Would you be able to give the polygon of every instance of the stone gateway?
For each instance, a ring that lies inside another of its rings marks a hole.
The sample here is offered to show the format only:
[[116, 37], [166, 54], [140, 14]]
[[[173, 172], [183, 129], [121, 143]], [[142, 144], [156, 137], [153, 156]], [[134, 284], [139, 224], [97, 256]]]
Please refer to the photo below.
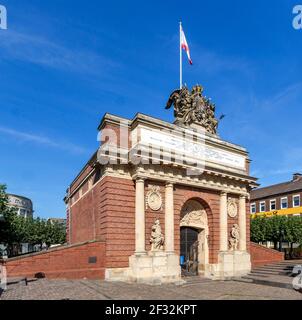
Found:
[[181, 281], [182, 276], [189, 275], [203, 276], [215, 279], [223, 279], [247, 274], [251, 269], [249, 219], [248, 208], [250, 190], [257, 186], [256, 179], [249, 175], [250, 160], [246, 149], [223, 140], [217, 135], [218, 120], [214, 117], [215, 106], [202, 95], [203, 90], [200, 85], [191, 90], [175, 91], [169, 99], [168, 108], [174, 104], [175, 123], [170, 123], [139, 113], [131, 120], [108, 114], [103, 117], [99, 127], [101, 144], [98, 150], [87, 163], [69, 187], [66, 195], [68, 240], [70, 244], [74, 244], [93, 240], [104, 242], [105, 272], [105, 279], [156, 284]]

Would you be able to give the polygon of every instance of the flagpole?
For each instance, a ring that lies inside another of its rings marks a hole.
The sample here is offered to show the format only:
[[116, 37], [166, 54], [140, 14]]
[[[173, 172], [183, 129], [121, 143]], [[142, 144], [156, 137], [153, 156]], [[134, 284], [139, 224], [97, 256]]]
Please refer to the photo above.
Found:
[[181, 44], [182, 40], [182, 23], [180, 22], [180, 46], [179, 44], [180, 50], [180, 89], [182, 89], [182, 46], [181, 48], [182, 42]]

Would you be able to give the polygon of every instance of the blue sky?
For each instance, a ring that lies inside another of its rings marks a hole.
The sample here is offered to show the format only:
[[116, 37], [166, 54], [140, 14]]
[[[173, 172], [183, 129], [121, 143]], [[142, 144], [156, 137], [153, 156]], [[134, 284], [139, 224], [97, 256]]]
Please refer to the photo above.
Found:
[[302, 110], [302, 32], [292, 28], [292, 8], [300, 1], [280, 0], [214, 1], [210, 0], [188, 1], [128, 1], [26, 0], [0, 0], [0, 4], [5, 5], [8, 11], [8, 30], [0, 30], [0, 182], [8, 184], [8, 192], [25, 195], [33, 200], [36, 214], [43, 217], [65, 217], [63, 198], [66, 188], [97, 147], [97, 127], [105, 111], [131, 118], [138, 111], [172, 122], [173, 113], [163, 109], [170, 92], [179, 84], [178, 21], [182, 19], [194, 64], [192, 68], [184, 59], [184, 81], [189, 87], [200, 82], [205, 88], [205, 94], [211, 97], [217, 106], [217, 112], [226, 114], [219, 131], [222, 138], [247, 147], [252, 160], [251, 174], [259, 178], [259, 182], [265, 185], [290, 179], [293, 172], [302, 170], [302, 147], [300, 141]]

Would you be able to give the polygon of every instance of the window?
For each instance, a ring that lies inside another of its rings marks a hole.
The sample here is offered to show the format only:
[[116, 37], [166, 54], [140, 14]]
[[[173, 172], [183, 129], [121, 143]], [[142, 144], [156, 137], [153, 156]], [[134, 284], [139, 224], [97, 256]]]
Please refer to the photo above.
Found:
[[281, 209], [287, 209], [288, 207], [288, 199], [286, 196], [285, 198], [281, 198]]
[[254, 203], [252, 203], [250, 207], [251, 214], [255, 214], [256, 212], [256, 204]]
[[260, 212], [265, 212], [266, 211], [266, 207], [265, 202], [260, 202]]
[[300, 205], [300, 195], [297, 195], [293, 196], [293, 207], [299, 207]]
[[272, 211], [276, 210], [276, 200], [274, 199], [275, 200], [270, 200], [270, 211]]

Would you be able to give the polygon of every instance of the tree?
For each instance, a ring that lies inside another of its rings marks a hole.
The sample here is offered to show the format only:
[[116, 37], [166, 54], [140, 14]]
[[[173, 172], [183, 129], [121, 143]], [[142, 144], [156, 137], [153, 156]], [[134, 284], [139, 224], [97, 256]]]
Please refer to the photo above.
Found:
[[266, 231], [265, 218], [261, 217], [257, 217], [251, 220], [251, 240], [254, 242], [261, 242], [266, 241]]
[[286, 229], [286, 239], [290, 244], [290, 251], [289, 253], [290, 257], [293, 257], [293, 246], [295, 243], [301, 245], [302, 243], [302, 218], [300, 217], [289, 217], [287, 222]]
[[293, 216], [288, 217], [286, 216], [274, 216], [272, 217], [257, 217], [251, 220], [251, 241], [258, 242], [269, 241], [274, 243], [274, 248], [277, 249], [277, 245], [280, 240], [286, 241], [290, 243], [291, 247], [291, 254], [293, 250], [293, 244], [302, 244], [302, 218]]
[[25, 236], [23, 241], [32, 245], [41, 245], [45, 242], [48, 246], [56, 244], [63, 244], [66, 240], [66, 231], [64, 227], [58, 223], [52, 223], [48, 221], [38, 218], [34, 219], [26, 219], [27, 226]]
[[17, 214], [15, 209], [9, 207], [9, 203], [5, 185], [0, 185], [0, 214], [1, 218], [0, 227], [0, 243], [10, 243], [17, 239], [17, 234], [14, 229], [15, 219], [17, 219]]
[[18, 246], [22, 243], [28, 243], [32, 245], [41, 245], [45, 243], [49, 246], [55, 244], [63, 244], [66, 240], [66, 231], [64, 227], [58, 223], [54, 223], [38, 218], [26, 218], [18, 215], [15, 209], [8, 207], [8, 198], [6, 192], [6, 185], [0, 185], [0, 215], [4, 218], [0, 222], [0, 243], [6, 244], [10, 250], [7, 251], [12, 252], [13, 246]]
[[287, 217], [285, 216], [272, 216], [274, 217], [267, 218], [267, 227], [266, 236], [267, 240], [265, 241], [270, 241], [274, 243], [274, 249], [277, 249], [277, 245], [280, 240], [283, 232], [285, 236], [286, 225], [287, 223]]

